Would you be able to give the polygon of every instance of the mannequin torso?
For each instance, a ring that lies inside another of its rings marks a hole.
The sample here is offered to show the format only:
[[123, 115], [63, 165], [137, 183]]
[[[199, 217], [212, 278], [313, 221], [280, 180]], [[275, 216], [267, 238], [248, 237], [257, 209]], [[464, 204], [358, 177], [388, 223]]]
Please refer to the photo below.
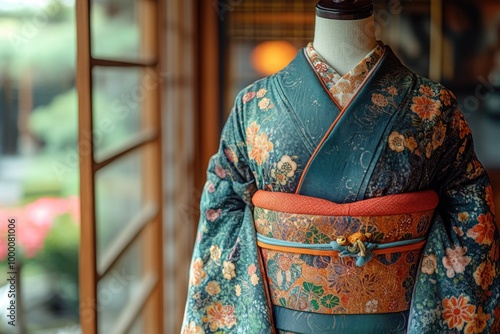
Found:
[[315, 33], [313, 45], [315, 49], [326, 61], [330, 65], [342, 76], [353, 68], [372, 50], [376, 47], [377, 43], [374, 26], [374, 19], [373, 15], [363, 19], [353, 20], [341, 20], [325, 18], [316, 16]]

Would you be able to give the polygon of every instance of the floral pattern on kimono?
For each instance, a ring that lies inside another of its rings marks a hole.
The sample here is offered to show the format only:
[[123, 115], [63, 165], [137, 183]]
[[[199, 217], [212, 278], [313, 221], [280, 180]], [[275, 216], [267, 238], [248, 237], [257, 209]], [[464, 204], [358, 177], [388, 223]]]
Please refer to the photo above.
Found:
[[[498, 333], [500, 328], [500, 244], [495, 222], [492, 190], [486, 173], [475, 155], [470, 131], [452, 93], [441, 85], [415, 75], [394, 60], [394, 56], [386, 46], [381, 61], [392, 73], [378, 75], [369, 87], [360, 86], [360, 91], [370, 89], [369, 99], [361, 101], [368, 116], [383, 113], [387, 105], [394, 108], [393, 120], [385, 130], [378, 146], [379, 152], [363, 195], [365, 199], [393, 194], [433, 189], [439, 194], [440, 202], [431, 227], [418, 272], [412, 302], [408, 333]], [[239, 93], [222, 133], [219, 151], [211, 158], [200, 207], [201, 214], [190, 274], [190, 282], [182, 333], [271, 333], [275, 331], [260, 254], [256, 241], [254, 224], [259, 224], [258, 218], [254, 221], [251, 198], [257, 189], [294, 193], [310, 159], [324, 134], [297, 116], [295, 109], [319, 102], [303, 94], [304, 106], [291, 106], [276, 83], [276, 75], [254, 82]], [[276, 268], [290, 281], [302, 274], [298, 268], [281, 266]], [[284, 83], [290, 87], [307, 87], [308, 83], [292, 76]], [[318, 62], [308, 70], [319, 72], [319, 81], [325, 76]], [[405, 89], [409, 91], [400, 104], [395, 103]], [[394, 86], [395, 78], [403, 78], [404, 86]], [[283, 73], [292, 73], [293, 68], [286, 68]], [[372, 310], [376, 304], [366, 306]]]

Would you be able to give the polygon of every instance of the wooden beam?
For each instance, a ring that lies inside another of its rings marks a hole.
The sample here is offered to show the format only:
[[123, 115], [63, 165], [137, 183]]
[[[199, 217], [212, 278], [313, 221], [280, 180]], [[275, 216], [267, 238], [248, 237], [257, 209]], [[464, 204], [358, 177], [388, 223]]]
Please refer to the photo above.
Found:
[[77, 46], [77, 77], [78, 99], [79, 143], [90, 141], [86, 154], [80, 154], [80, 190], [81, 212], [81, 227], [79, 265], [80, 302], [80, 320], [82, 332], [88, 334], [97, 334], [97, 289], [96, 254], [95, 207], [94, 174], [93, 165], [93, 140], [85, 137], [86, 133], [92, 133], [93, 126], [92, 111], [92, 94], [91, 53], [90, 13], [90, 0], [76, 0]]

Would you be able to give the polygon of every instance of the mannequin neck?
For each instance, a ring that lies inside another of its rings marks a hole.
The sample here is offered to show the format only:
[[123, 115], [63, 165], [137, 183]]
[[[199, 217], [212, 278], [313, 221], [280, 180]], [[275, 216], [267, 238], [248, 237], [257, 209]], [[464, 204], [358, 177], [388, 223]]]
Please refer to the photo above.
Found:
[[366, 55], [376, 47], [377, 43], [375, 32], [374, 18], [372, 14], [370, 17], [358, 20], [340, 20], [328, 19], [316, 16], [315, 33], [313, 45], [315, 50], [323, 57], [325, 61], [337, 71], [340, 75], [344, 75], [357, 65]]

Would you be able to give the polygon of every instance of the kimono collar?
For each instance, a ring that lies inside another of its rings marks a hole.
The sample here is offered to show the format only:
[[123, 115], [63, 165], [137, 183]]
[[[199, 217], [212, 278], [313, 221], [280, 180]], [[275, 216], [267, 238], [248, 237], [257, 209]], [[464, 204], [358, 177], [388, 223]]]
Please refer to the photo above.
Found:
[[385, 45], [379, 41], [379, 44], [362, 59], [356, 66], [343, 76], [342, 76], [332, 67], [328, 64], [314, 48], [311, 42], [306, 46], [306, 54], [318, 75], [332, 95], [340, 107], [345, 107], [352, 98], [368, 74], [385, 52]]

